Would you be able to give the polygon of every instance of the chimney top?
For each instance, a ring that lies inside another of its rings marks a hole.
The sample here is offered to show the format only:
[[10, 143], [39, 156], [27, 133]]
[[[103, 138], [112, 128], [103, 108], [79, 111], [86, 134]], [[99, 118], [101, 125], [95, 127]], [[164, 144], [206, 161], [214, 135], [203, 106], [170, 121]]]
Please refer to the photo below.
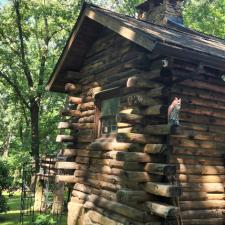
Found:
[[147, 0], [135, 7], [138, 11], [138, 18], [144, 20], [157, 24], [167, 26], [168, 24], [168, 20], [171, 20], [177, 23], [183, 24], [182, 15], [182, 4], [183, 0]]

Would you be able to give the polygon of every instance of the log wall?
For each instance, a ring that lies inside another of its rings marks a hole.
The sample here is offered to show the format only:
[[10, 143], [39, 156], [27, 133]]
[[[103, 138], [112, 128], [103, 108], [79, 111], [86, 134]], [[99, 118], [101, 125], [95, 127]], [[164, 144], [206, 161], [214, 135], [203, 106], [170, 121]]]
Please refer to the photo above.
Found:
[[[224, 124], [225, 120], [224, 104], [225, 100], [225, 84], [220, 75], [222, 72], [205, 67], [199, 68], [199, 64], [185, 62], [180, 60], [174, 60], [172, 71], [173, 75], [174, 84], [171, 89], [171, 99], [176, 96], [182, 97], [182, 105], [180, 117], [181, 126], [174, 129], [173, 133], [169, 136], [168, 141], [172, 148], [172, 153], [169, 158], [169, 163], [177, 165], [177, 181], [182, 187], [183, 193], [179, 201], [183, 223], [188, 225], [213, 224], [223, 224], [223, 213], [225, 208], [224, 187], [225, 169], [224, 165], [225, 143], [225, 128]], [[187, 79], [182, 81], [182, 77]], [[182, 82], [175, 82], [180, 80]]]
[[[68, 107], [61, 112], [65, 119], [59, 125], [59, 129], [63, 130], [56, 140], [64, 146], [57, 157], [62, 159], [55, 164], [60, 173], [56, 178], [58, 182], [65, 182], [74, 184], [74, 188], [68, 208], [68, 225], [83, 224], [109, 225], [136, 224], [157, 225], [162, 223], [177, 224], [222, 224], [222, 209], [224, 209], [224, 162], [222, 158], [224, 151], [224, 101], [218, 96], [224, 96], [225, 90], [221, 88], [214, 92], [215, 87], [222, 86], [212, 71], [207, 71], [203, 74], [198, 74], [199, 81], [193, 82], [192, 77], [198, 68], [194, 65], [171, 59], [171, 65], [165, 64], [164, 58], [147, 52], [117, 35], [105, 31], [92, 47], [87, 55], [81, 72], [84, 76], [78, 84], [65, 86], [68, 93]], [[103, 136], [98, 137], [96, 132], [98, 124], [96, 100], [107, 93], [103, 91], [111, 89], [110, 97], [120, 96], [120, 111], [117, 117], [118, 132], [109, 136]], [[175, 95], [182, 98], [181, 127], [171, 128], [167, 123], [167, 111], [168, 105]], [[187, 76], [191, 76], [189, 80], [185, 80]]]

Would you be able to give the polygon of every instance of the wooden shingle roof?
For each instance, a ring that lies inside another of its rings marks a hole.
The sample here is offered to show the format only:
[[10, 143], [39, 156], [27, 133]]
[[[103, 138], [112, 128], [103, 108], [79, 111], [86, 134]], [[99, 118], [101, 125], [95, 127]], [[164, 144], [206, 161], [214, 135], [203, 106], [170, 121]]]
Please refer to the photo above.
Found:
[[177, 56], [203, 62], [215, 68], [221, 69], [225, 71], [225, 41], [215, 37], [204, 35], [202, 34], [183, 27], [178, 24], [173, 24], [173, 28], [170, 28], [157, 25], [131, 17], [120, 14], [88, 4], [84, 4], [84, 5], [77, 22], [58, 62], [50, 78], [46, 89], [52, 91], [63, 91], [62, 88], [66, 82], [80, 78], [76, 74], [72, 77], [66, 75], [66, 71], [78, 71], [81, 69], [84, 58], [93, 43], [98, 37], [101, 30], [108, 28], [122, 36], [150, 51], [158, 51], [165, 55]]

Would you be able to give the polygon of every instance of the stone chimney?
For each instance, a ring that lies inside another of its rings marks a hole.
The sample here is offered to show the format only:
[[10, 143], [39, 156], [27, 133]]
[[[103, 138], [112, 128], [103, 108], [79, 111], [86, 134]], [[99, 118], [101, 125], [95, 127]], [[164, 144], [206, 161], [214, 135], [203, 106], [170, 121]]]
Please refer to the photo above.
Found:
[[144, 20], [157, 24], [167, 26], [169, 22], [170, 21], [174, 21], [173, 22], [182, 24], [183, 23], [182, 16], [182, 4], [183, 0], [148, 0], [143, 3], [137, 6], [136, 8], [138, 11], [138, 19]]

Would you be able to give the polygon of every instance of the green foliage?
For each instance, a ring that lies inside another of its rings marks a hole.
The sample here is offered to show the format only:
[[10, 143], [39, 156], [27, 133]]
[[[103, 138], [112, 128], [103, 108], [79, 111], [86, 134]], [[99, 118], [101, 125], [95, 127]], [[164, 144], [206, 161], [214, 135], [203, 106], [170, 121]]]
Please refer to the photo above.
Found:
[[7, 203], [7, 201], [5, 197], [6, 196], [0, 195], [0, 213], [5, 212], [8, 210]]
[[55, 225], [56, 223], [56, 222], [52, 217], [52, 215], [46, 214], [48, 215], [42, 214], [40, 215], [38, 215], [35, 220], [34, 224], [37, 225]]
[[8, 166], [6, 161], [5, 161], [0, 158], [0, 213], [2, 212], [6, 212], [7, 210], [7, 203], [6, 198], [2, 195], [2, 191], [8, 187], [9, 185], [10, 180], [8, 176], [9, 174]]
[[184, 16], [184, 21], [187, 26], [191, 28], [202, 32], [211, 35], [217, 36], [224, 39], [225, 37], [225, 25], [224, 27], [225, 21], [225, 1], [223, 0], [190, 0], [185, 3], [183, 14]]

